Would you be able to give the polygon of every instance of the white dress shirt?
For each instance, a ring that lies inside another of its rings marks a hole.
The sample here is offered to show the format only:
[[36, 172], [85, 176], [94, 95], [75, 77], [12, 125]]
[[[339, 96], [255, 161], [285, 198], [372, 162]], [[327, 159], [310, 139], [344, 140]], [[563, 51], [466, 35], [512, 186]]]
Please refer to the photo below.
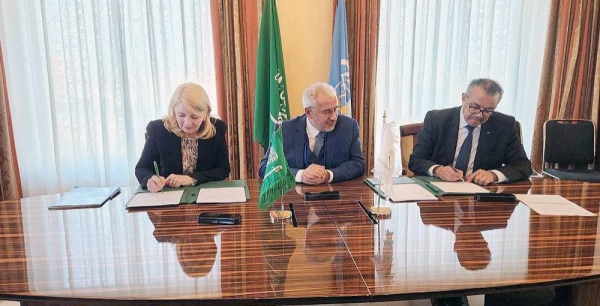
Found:
[[[315, 139], [319, 131], [307, 118], [306, 130], [307, 136], [309, 143], [309, 149], [312, 151], [314, 147]], [[302, 179], [303, 169], [297, 171], [297, 173], [295, 177], [296, 182], [302, 183]], [[329, 174], [329, 179], [328, 183], [330, 183], [333, 179], [333, 175], [332, 171], [328, 170], [326, 170]]]

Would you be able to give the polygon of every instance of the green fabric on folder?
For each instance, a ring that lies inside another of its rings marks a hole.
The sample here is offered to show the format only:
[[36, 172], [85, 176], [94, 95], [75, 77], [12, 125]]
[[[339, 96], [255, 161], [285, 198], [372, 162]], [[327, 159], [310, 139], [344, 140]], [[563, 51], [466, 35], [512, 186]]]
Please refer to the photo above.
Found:
[[[384, 198], [386, 197], [385, 193], [380, 190], [379, 187], [379, 179], [374, 177], [370, 177], [372, 178], [366, 178], [363, 180], [367, 186], [368, 186], [376, 193], [380, 195], [380, 196]], [[393, 185], [404, 184], [410, 184], [419, 183], [409, 177], [403, 176], [399, 177], [392, 177]]]
[[[196, 203], [197, 197], [199, 192], [201, 188], [211, 188], [234, 187], [244, 187], [246, 201], [250, 200], [250, 195], [247, 183], [245, 180], [228, 180], [224, 181], [216, 181], [204, 183], [196, 186], [188, 186], [176, 188], [165, 186], [162, 191], [184, 190], [182, 197], [179, 204], [192, 204]], [[150, 192], [139, 185], [135, 193], [145, 193]]]

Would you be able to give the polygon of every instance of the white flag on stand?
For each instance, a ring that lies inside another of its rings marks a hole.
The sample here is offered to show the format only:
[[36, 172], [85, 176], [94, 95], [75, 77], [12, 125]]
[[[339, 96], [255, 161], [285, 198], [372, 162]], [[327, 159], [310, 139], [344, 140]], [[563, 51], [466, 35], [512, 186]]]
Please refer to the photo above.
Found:
[[396, 155], [399, 150], [399, 138], [396, 133], [397, 128], [395, 122], [393, 121], [389, 123], [384, 123], [382, 130], [381, 144], [379, 156], [375, 162], [374, 173], [374, 177], [380, 180], [379, 189], [386, 194], [386, 199], [389, 199], [393, 194], [393, 176], [396, 172]]

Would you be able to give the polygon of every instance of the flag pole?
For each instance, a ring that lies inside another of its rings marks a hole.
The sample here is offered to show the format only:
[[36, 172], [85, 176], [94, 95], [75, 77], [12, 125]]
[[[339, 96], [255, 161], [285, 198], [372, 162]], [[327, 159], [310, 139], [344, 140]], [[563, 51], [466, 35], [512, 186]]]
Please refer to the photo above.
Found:
[[287, 210], [284, 209], [284, 202], [283, 200], [285, 192], [284, 188], [281, 188], [281, 193], [280, 202], [281, 210], [277, 211], [276, 210], [272, 210], [270, 211], [271, 223], [283, 222], [284, 220], [291, 219], [292, 213], [291, 215], [291, 211]]
[[[382, 175], [384, 175], [380, 172], [378, 176], [379, 183], [378, 184], [379, 188], [377, 206], [371, 206], [370, 210], [372, 214], [379, 218], [383, 218], [383, 219], [392, 217], [391, 216], [391, 208], [387, 207], [382, 207], [380, 206], [382, 195]], [[385, 127], [387, 114], [386, 115], [386, 110], [384, 110], [383, 117], [383, 125], [385, 129]], [[390, 165], [391, 159], [392, 158], [388, 156], [388, 166], [393, 166], [392, 165]], [[386, 201], [388, 196], [386, 193]]]

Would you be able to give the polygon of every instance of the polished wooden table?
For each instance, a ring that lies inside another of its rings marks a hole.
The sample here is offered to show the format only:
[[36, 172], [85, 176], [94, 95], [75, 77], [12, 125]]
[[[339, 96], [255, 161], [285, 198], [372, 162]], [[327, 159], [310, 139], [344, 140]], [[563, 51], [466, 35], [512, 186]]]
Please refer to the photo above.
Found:
[[[74, 303], [123, 305], [192, 304], [200, 301], [226, 305], [237, 304], [298, 304], [387, 301], [501, 292], [555, 285], [576, 284], [574, 295], [577, 304], [597, 305], [600, 274], [600, 258], [598, 217], [540, 216], [521, 203], [478, 203], [470, 197], [442, 197], [437, 201], [413, 203], [382, 203], [392, 208], [392, 217], [373, 221], [365, 212], [377, 200], [372, 191], [359, 179], [348, 182], [315, 187], [299, 185], [282, 199], [285, 205], [292, 204], [296, 221], [272, 224], [268, 212], [260, 212], [256, 206], [261, 181], [249, 180], [251, 201], [239, 204], [183, 205], [132, 211], [124, 209], [131, 189], [123, 188], [120, 195], [100, 208], [50, 211], [46, 207], [60, 195], [41, 196], [0, 203], [0, 299], [23, 301], [22, 305]], [[600, 184], [537, 179], [517, 184], [490, 186], [491, 191], [539, 194], [559, 194], [596, 214], [600, 211]], [[202, 212], [240, 213], [243, 217], [242, 225], [234, 226], [199, 225], [196, 216]], [[341, 200], [304, 202], [301, 192], [331, 190], [341, 191]]]

